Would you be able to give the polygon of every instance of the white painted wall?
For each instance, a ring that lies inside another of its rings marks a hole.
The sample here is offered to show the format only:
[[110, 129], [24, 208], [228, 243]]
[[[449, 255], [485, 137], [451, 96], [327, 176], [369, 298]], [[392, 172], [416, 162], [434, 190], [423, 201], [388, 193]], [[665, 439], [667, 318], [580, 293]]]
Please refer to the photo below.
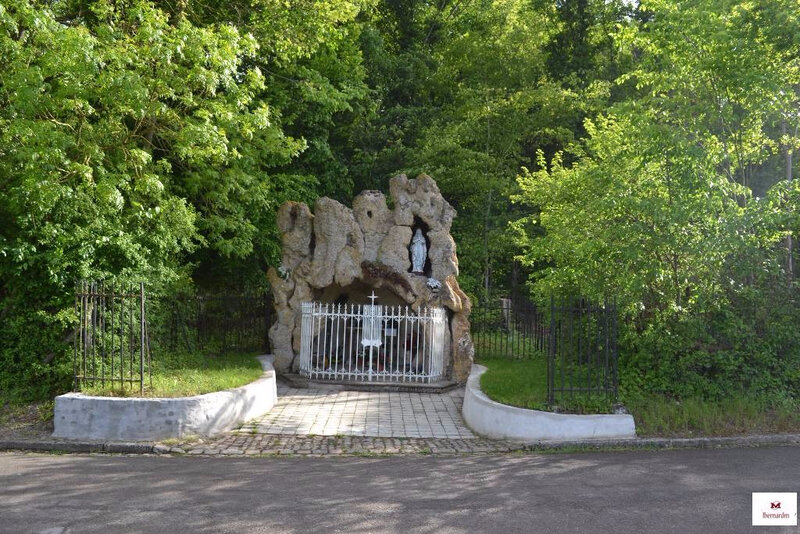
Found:
[[480, 389], [480, 377], [487, 369], [483, 366], [474, 364], [467, 382], [462, 413], [469, 427], [479, 434], [493, 438], [526, 441], [551, 440], [568, 440], [602, 438], [635, 438], [635, 427], [633, 417], [629, 415], [606, 414], [588, 415], [559, 414], [508, 406], [489, 399]]
[[259, 356], [265, 374], [258, 380], [239, 388], [190, 397], [172, 398], [124, 398], [89, 396], [78, 393], [69, 393], [55, 398], [53, 437], [73, 439], [92, 439], [118, 441], [158, 440], [196, 435], [211, 435], [220, 433], [235, 427], [246, 421], [269, 411], [277, 401], [276, 379], [271, 356]]

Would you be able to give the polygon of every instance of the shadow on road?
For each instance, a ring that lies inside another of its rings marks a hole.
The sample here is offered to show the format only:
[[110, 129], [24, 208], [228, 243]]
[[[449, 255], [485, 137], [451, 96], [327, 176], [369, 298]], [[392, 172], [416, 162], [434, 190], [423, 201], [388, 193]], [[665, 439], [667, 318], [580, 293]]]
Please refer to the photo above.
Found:
[[698, 450], [550, 455], [358, 458], [178, 458], [161, 457], [0, 455], [0, 531], [37, 532], [49, 529], [53, 532], [163, 531], [192, 532], [481, 532], [749, 532], [751, 491], [797, 491], [800, 478], [800, 447], [776, 447], [755, 449]]

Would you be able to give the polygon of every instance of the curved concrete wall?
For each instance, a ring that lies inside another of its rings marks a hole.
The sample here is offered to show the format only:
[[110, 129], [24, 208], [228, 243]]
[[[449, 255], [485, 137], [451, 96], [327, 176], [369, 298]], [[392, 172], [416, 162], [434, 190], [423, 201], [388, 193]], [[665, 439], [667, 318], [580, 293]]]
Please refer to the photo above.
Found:
[[478, 433], [488, 437], [503, 439], [513, 439], [525, 441], [606, 438], [635, 438], [635, 427], [633, 417], [629, 415], [604, 414], [588, 415], [559, 414], [508, 406], [489, 399], [480, 389], [480, 376], [488, 369], [480, 365], [473, 365], [472, 370], [467, 382], [462, 412], [468, 426]]
[[264, 372], [261, 378], [247, 385], [234, 389], [190, 397], [170, 398], [125, 398], [88, 396], [78, 393], [70, 393], [56, 397], [54, 412], [54, 437], [78, 439], [133, 440], [159, 440], [171, 438], [180, 438], [190, 435], [213, 435], [233, 428], [245, 421], [269, 411], [277, 401], [276, 379], [271, 356], [259, 356]]

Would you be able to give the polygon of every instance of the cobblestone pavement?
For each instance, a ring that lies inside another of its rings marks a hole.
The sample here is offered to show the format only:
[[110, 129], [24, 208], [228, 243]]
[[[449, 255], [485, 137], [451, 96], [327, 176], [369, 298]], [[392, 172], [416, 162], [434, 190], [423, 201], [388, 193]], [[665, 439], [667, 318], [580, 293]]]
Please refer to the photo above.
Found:
[[298, 455], [307, 456], [340, 455], [444, 454], [493, 453], [527, 450], [524, 444], [500, 440], [493, 440], [481, 438], [463, 439], [417, 438], [391, 438], [352, 436], [296, 436], [261, 434], [245, 434], [232, 432], [219, 439], [206, 441], [202, 440], [174, 445], [161, 444], [155, 446], [154, 452], [162, 454], [166, 453], [211, 456], [274, 455]]
[[507, 452], [526, 448], [522, 443], [481, 438], [472, 433], [464, 422], [460, 412], [464, 393], [463, 388], [440, 394], [430, 393], [344, 391], [325, 387], [300, 389], [278, 383], [278, 404], [270, 412], [216, 439], [197, 440], [178, 444], [159, 444], [154, 452], [212, 456], [267, 455], [449, 454]]
[[347, 391], [325, 389], [300, 389], [278, 384], [278, 404], [265, 415], [246, 424], [238, 432], [248, 434], [258, 434], [383, 437], [473, 439], [477, 437], [466, 426], [461, 415], [464, 388], [440, 394], [432, 393]]

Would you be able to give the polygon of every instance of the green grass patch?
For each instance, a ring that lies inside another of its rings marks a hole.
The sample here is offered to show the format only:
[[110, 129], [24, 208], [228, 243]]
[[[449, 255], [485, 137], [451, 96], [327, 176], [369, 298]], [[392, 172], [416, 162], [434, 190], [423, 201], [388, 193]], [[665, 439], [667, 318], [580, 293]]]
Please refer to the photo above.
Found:
[[[800, 432], [800, 402], [790, 399], [770, 400], [743, 394], [722, 400], [707, 400], [696, 398], [677, 400], [655, 395], [624, 399], [624, 405], [634, 418], [638, 435], [645, 437], [717, 437], [753, 434], [788, 433]], [[481, 376], [481, 387], [485, 394], [497, 402], [523, 408], [542, 410], [554, 410], [547, 403], [546, 360], [543, 356], [528, 359], [482, 358], [478, 362], [489, 369]], [[613, 408], [611, 398], [601, 395], [566, 395], [557, 401], [556, 411], [568, 413], [611, 413]]]
[[652, 437], [701, 437], [796, 432], [800, 432], [800, 402], [789, 400], [771, 401], [746, 395], [715, 401], [692, 398], [678, 400], [670, 399], [660, 396], [651, 396], [625, 400], [625, 405], [634, 417], [638, 435]]
[[481, 377], [481, 390], [492, 399], [503, 404], [531, 409], [547, 410], [547, 385], [546, 362], [544, 357], [521, 360], [504, 358], [481, 358], [478, 363], [486, 366], [488, 370]]
[[612, 399], [606, 395], [566, 394], [558, 398], [555, 406], [549, 406], [547, 402], [547, 370], [546, 357], [539, 353], [536, 357], [525, 359], [493, 358], [481, 358], [478, 363], [486, 366], [488, 370], [481, 376], [481, 388], [485, 394], [494, 400], [503, 404], [530, 409], [579, 414], [613, 413]]
[[[255, 357], [256, 353], [229, 354], [218, 356], [213, 356], [197, 353], [183, 353], [161, 355], [153, 361], [152, 386], [145, 384], [144, 397], [176, 397], [197, 395], [239, 387], [247, 384], [259, 378], [263, 371], [260, 363]], [[82, 392], [90, 395], [113, 396], [139, 396], [138, 387], [113, 385], [107, 382], [104, 388], [100, 383], [80, 388]]]

